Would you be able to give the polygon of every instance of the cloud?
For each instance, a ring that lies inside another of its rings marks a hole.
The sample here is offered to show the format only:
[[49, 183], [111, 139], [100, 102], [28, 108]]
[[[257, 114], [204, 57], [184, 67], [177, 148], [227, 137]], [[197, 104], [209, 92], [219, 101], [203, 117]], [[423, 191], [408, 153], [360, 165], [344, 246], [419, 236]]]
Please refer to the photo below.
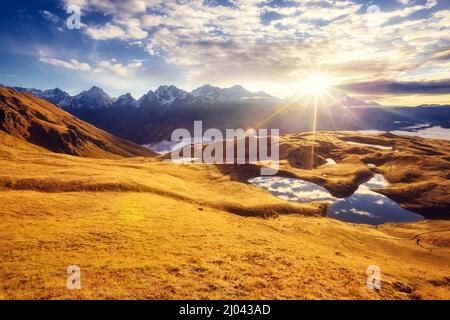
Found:
[[97, 68], [93, 69], [95, 73], [100, 73], [106, 71], [110, 71], [120, 76], [125, 77], [129, 77], [138, 69], [142, 66], [142, 61], [138, 60], [136, 60], [126, 65], [121, 64], [123, 63], [118, 62], [114, 59], [110, 60], [106, 60], [100, 61], [97, 64]]
[[[189, 1], [169, 0], [67, 0], [64, 2], [77, 3], [85, 10], [103, 12], [110, 20], [100, 25], [86, 23], [85, 33], [94, 40], [115, 40], [141, 44], [150, 55], [159, 57], [168, 65], [178, 68], [184, 72], [186, 81], [193, 83], [212, 82], [225, 85], [238, 79], [245, 85], [258, 83], [262, 89], [296, 87], [304, 77], [318, 68], [343, 83], [353, 83], [371, 79], [395, 79], [400, 82], [406, 82], [419, 75], [424, 80], [436, 79], [436, 70], [450, 71], [450, 67], [442, 66], [442, 60], [449, 56], [445, 53], [435, 53], [450, 48], [450, 10], [438, 10], [436, 0], [412, 1], [400, 0], [386, 8], [382, 6], [373, 28], [368, 20], [374, 17], [366, 13], [368, 7], [355, 0], [338, 1], [324, 0], [294, 0], [280, 3], [263, 0], [236, 0], [220, 4], [216, 1], [193, 0]], [[124, 74], [120, 66], [114, 68]], [[274, 94], [286, 93], [270, 91]]]
[[84, 63], [74, 59], [67, 61], [55, 58], [47, 57], [43, 57], [39, 58], [40, 62], [55, 66], [62, 67], [67, 69], [85, 71], [90, 71], [91, 67], [88, 63]]
[[125, 38], [126, 32], [120, 27], [109, 23], [104, 26], [100, 27], [87, 27], [86, 29], [86, 33], [92, 38], [96, 40], [105, 40], [117, 38], [121, 39]]
[[450, 91], [450, 79], [444, 79], [446, 80], [434, 81], [429, 81], [401, 82], [386, 80], [352, 83], [339, 86], [343, 89], [354, 93], [365, 94], [448, 94]]
[[118, 15], [126, 15], [142, 13], [146, 12], [147, 6], [151, 5], [155, 3], [161, 3], [161, 1], [156, 1], [152, 0], [148, 1], [142, 0], [62, 0], [65, 6], [73, 5], [77, 5], [83, 10], [95, 10], [104, 12], [109, 14]]
[[111, 39], [130, 40], [141, 40], [147, 38], [148, 33], [140, 28], [141, 24], [140, 20], [136, 19], [127, 19], [115, 21], [115, 24], [109, 23], [103, 26], [93, 27], [86, 27], [85, 32], [92, 38], [96, 40], [107, 40]]
[[42, 15], [41, 16], [55, 24], [58, 24], [60, 22], [60, 18], [54, 14], [49, 11], [45, 10], [42, 10], [38, 12]]
[[107, 72], [111, 72], [122, 77], [128, 78], [132, 76], [135, 72], [141, 68], [143, 64], [143, 60], [133, 60], [128, 63], [119, 62], [115, 59], [107, 60], [102, 60], [95, 62], [91, 65], [91, 64], [85, 62], [81, 62], [75, 59], [68, 60], [68, 61], [56, 58], [50, 57], [40, 57], [39, 60], [40, 62], [55, 66], [60, 67], [67, 69], [83, 71], [91, 71], [94, 73], [98, 74]]
[[433, 53], [432, 56], [432, 60], [444, 61], [449, 60], [450, 60], [450, 48], [446, 48], [446, 49], [439, 50]]

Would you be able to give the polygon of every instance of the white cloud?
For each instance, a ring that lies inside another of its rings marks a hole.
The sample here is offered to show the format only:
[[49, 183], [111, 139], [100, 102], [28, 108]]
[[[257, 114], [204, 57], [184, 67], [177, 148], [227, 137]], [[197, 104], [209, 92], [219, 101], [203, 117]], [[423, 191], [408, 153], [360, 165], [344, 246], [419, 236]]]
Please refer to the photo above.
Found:
[[111, 72], [122, 77], [128, 78], [132, 76], [141, 68], [143, 64], [143, 60], [133, 60], [127, 63], [118, 62], [116, 59], [105, 60], [101, 60], [96, 62], [92, 65], [88, 63], [79, 61], [75, 59], [68, 60], [68, 61], [57, 58], [43, 56], [39, 58], [40, 62], [55, 66], [73, 70], [77, 70], [85, 72], [90, 71], [93, 73], [98, 74]]
[[[368, 27], [366, 8], [355, 1], [309, 0], [294, 0], [292, 6], [274, 6], [263, 0], [233, 0], [231, 6], [208, 5], [204, 0], [186, 1], [182, 6], [178, 0], [122, 0], [65, 0], [71, 2], [77, 2], [85, 10], [98, 10], [111, 15], [111, 21], [100, 26], [89, 26], [84, 31], [92, 38], [98, 40], [118, 39], [130, 43], [144, 43], [149, 54], [161, 57], [168, 63], [186, 71], [187, 79], [192, 83], [212, 82], [225, 85], [237, 79], [245, 85], [258, 83], [261, 89], [279, 87], [281, 92], [270, 93], [283, 95], [283, 86], [295, 87], [301, 79], [316, 67], [340, 81], [351, 81], [392, 77], [402, 80], [410, 77], [426, 64], [430, 71], [439, 61], [428, 62], [434, 52], [450, 47], [450, 19], [449, 10], [436, 10], [437, 0], [418, 1], [398, 0], [397, 8], [389, 11], [381, 5], [381, 13], [376, 16], [377, 22], [373, 28]], [[126, 66], [111, 62], [102, 69], [114, 70], [118, 74], [127, 75]], [[263, 21], [262, 17], [267, 13], [274, 13], [277, 18], [270, 21]], [[410, 19], [411, 16], [426, 10], [431, 14]], [[425, 70], [421, 69], [423, 79], [433, 76]]]
[[113, 59], [111, 60], [107, 60], [99, 61], [97, 64], [97, 68], [93, 69], [95, 73], [100, 73], [106, 71], [110, 71], [120, 76], [125, 77], [129, 77], [138, 69], [142, 66], [142, 61], [136, 60], [126, 65], [116, 61], [117, 60]]
[[87, 26], [85, 30], [88, 35], [92, 38], [96, 40], [107, 40], [111, 39], [130, 40], [141, 40], [147, 38], [148, 34], [147, 32], [141, 29], [141, 24], [140, 20], [136, 19], [124, 19], [115, 21], [114, 24], [110, 23], [105, 24], [104, 26], [92, 27]]
[[87, 27], [86, 29], [86, 33], [92, 38], [96, 40], [105, 40], [117, 38], [121, 39], [125, 38], [126, 34], [124, 30], [120, 27], [109, 23], [104, 26], [100, 27]]
[[39, 11], [42, 16], [43, 17], [48, 20], [56, 24], [60, 22], [60, 18], [51, 12], [46, 10], [43, 10]]
[[84, 71], [90, 71], [91, 67], [88, 63], [84, 63], [74, 59], [67, 61], [55, 58], [47, 57], [41, 57], [39, 60], [40, 62], [55, 66], [62, 67], [68, 69]]
[[[125, 15], [141, 13], [145, 13], [148, 6], [156, 2], [152, 0], [148, 1], [144, 0], [63, 0], [63, 3], [67, 6], [71, 5], [75, 5], [79, 6], [83, 10], [99, 10], [110, 14], [119, 15]], [[159, 3], [161, 1], [156, 1]]]

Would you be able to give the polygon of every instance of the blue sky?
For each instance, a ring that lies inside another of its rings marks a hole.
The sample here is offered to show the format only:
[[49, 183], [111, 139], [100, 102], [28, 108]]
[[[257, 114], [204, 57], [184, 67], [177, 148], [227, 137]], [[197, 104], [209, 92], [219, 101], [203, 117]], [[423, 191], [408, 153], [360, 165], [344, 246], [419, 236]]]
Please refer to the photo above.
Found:
[[[174, 84], [189, 91], [205, 83], [221, 86], [240, 84], [252, 90], [263, 90], [278, 96], [289, 96], [306, 89], [310, 75], [320, 74], [329, 84], [344, 88], [352, 94], [390, 104], [450, 103], [450, 2], [444, 0], [348, 1], [318, 0], [269, 1], [257, 0], [120, 0], [45, 0], [9, 2], [0, 13], [0, 83], [42, 89], [60, 87], [73, 95], [96, 84], [115, 96], [130, 92], [136, 97], [163, 84]], [[81, 30], [69, 30], [66, 25], [68, 5], [78, 5], [81, 11]]]

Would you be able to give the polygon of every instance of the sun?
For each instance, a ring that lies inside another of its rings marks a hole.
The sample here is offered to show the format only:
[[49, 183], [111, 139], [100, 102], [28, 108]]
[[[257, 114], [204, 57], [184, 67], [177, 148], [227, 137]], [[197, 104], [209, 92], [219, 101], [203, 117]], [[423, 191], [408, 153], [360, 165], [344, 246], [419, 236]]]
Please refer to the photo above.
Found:
[[331, 87], [331, 80], [328, 76], [321, 74], [311, 74], [304, 82], [304, 90], [306, 94], [321, 95], [327, 93]]

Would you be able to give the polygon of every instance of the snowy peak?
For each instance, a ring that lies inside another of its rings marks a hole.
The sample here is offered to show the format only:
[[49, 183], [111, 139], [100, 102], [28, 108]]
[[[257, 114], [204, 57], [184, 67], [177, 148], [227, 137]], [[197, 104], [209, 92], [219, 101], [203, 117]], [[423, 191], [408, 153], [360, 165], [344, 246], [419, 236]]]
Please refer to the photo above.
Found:
[[168, 86], [164, 85], [166, 86], [161, 86], [155, 91], [155, 95], [157, 99], [160, 103], [164, 105], [173, 103], [176, 99], [182, 99], [186, 98], [189, 94], [185, 91], [178, 88], [172, 85]]
[[78, 106], [75, 100], [66, 92], [58, 88], [54, 89], [43, 91], [40, 93], [36, 95], [41, 98], [51, 102], [56, 105], [61, 107], [62, 108], [74, 108]]
[[149, 90], [147, 94], [143, 95], [137, 102], [137, 107], [141, 108], [142, 107], [147, 107], [153, 104], [157, 101], [157, 97], [153, 91], [151, 90]]
[[66, 92], [58, 88], [56, 88], [54, 89], [42, 91], [39, 94], [40, 97], [47, 100], [54, 100], [61, 101], [65, 99], [70, 98], [70, 95]]
[[38, 97], [41, 97], [39, 96], [42, 92], [43, 91], [38, 89], [32, 88], [14, 87], [13, 87], [11, 88], [13, 89], [20, 93], [30, 93]]
[[212, 86], [208, 84], [195, 89], [190, 93], [197, 98], [207, 98], [212, 100], [216, 100], [220, 102], [239, 100], [251, 98], [267, 98], [272, 97], [269, 95], [261, 91], [259, 92], [250, 92], [240, 85], [235, 85], [229, 88], [221, 88]]
[[373, 101], [367, 101], [358, 99], [350, 96], [345, 93], [341, 92], [337, 93], [333, 93], [333, 94], [337, 99], [340, 103], [339, 104], [340, 106], [349, 107], [367, 107], [380, 106], [379, 104]]
[[87, 109], [89, 110], [102, 109], [110, 107], [119, 108], [123, 107], [146, 108], [162, 107], [167, 108], [180, 104], [205, 103], [225, 103], [242, 102], [248, 99], [265, 99], [268, 101], [275, 98], [261, 91], [256, 93], [248, 91], [243, 87], [239, 85], [235, 85], [229, 88], [221, 88], [206, 84], [194, 90], [190, 93], [173, 85], [165, 85], [161, 86], [155, 91], [150, 90], [137, 100], [132, 97], [130, 93], [125, 94], [116, 99], [112, 98], [100, 88], [95, 86], [90, 89], [75, 96], [71, 96], [66, 92], [58, 88], [44, 91], [36, 89], [29, 89], [17, 87], [15, 89], [19, 92], [27, 92], [46, 100], [64, 109]]
[[110, 106], [115, 100], [107, 94], [100, 88], [93, 86], [89, 91], [84, 91], [78, 95], [73, 98], [81, 105], [79, 106], [92, 109], [100, 108], [104, 108]]
[[36, 89], [30, 89], [18, 87], [13, 88], [19, 92], [26, 92], [30, 93], [39, 98], [44, 99], [62, 108], [74, 108], [78, 107], [77, 102], [66, 92], [58, 88], [43, 91]]
[[192, 91], [191, 94], [195, 97], [202, 97], [200, 96], [213, 98], [219, 96], [222, 90], [221, 88], [212, 86], [208, 84], [206, 84]]
[[136, 99], [134, 99], [130, 93], [128, 93], [126, 94], [121, 96], [113, 103], [111, 107], [121, 108], [126, 107], [137, 107], [137, 103], [138, 103]]
[[226, 88], [222, 90], [223, 94], [224, 94], [231, 97], [245, 97], [250, 96], [253, 94], [241, 86], [240, 85], [236, 85], [229, 88]]

